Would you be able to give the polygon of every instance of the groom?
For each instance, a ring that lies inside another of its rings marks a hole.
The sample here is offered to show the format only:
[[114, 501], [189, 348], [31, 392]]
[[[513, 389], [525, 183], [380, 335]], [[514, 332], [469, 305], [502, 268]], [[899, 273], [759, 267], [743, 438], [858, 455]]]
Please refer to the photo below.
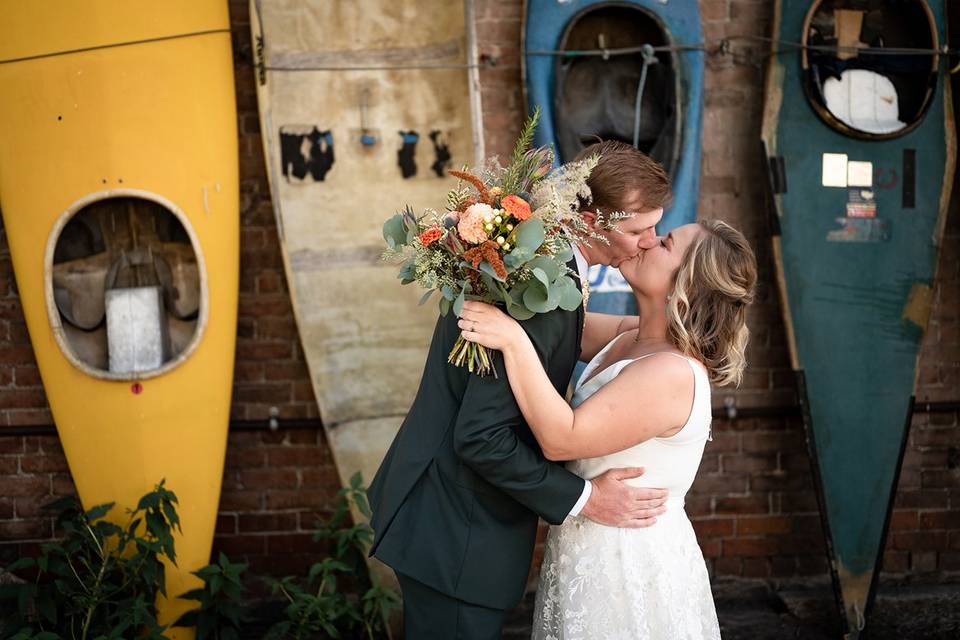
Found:
[[[622, 527], [647, 526], [661, 511], [666, 491], [633, 487], [621, 481], [641, 475], [641, 469], [614, 469], [588, 482], [545, 458], [512, 396], [506, 375], [481, 377], [447, 363], [447, 357], [459, 333], [455, 315], [438, 318], [418, 394], [370, 487], [369, 494], [375, 538], [370, 552], [395, 570], [403, 593], [406, 640], [470, 638], [499, 639], [506, 610], [517, 605], [523, 595], [540, 517], [555, 525], [569, 516], [581, 515], [603, 525]], [[600, 159], [588, 182], [593, 195], [592, 210], [634, 212], [612, 232], [595, 229], [611, 241], [575, 247], [575, 268], [585, 282], [588, 264], [618, 265], [657, 243], [654, 230], [669, 196], [669, 180], [660, 165], [629, 145], [610, 141], [589, 146], [579, 158], [600, 152]], [[538, 315], [523, 323], [555, 388], [563, 395], [579, 356], [584, 316], [583, 306], [570, 313], [561, 309]], [[592, 211], [582, 211], [583, 218], [593, 227], [596, 217]], [[503, 373], [502, 356], [496, 353], [496, 368]]]

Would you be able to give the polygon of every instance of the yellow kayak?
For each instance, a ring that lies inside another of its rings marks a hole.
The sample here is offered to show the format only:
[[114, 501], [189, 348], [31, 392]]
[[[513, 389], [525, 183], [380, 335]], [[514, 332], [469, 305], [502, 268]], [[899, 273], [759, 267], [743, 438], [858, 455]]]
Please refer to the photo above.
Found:
[[233, 71], [227, 5], [221, 0], [71, 1], [53, 3], [8, 1], [3, 4], [5, 34], [0, 49], [0, 203], [25, 317], [46, 393], [78, 492], [85, 507], [115, 500], [113, 517], [122, 522], [126, 510], [163, 478], [179, 498], [183, 534], [176, 538], [178, 567], [167, 566], [168, 601], [161, 601], [161, 623], [169, 623], [192, 605], [174, 596], [201, 585], [190, 573], [209, 562], [220, 492], [231, 398], [238, 292], [238, 165]]

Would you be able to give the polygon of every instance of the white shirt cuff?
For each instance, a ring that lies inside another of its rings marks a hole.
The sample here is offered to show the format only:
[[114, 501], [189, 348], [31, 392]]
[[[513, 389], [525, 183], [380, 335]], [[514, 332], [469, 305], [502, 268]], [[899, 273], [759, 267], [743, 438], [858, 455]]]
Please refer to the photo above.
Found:
[[580, 497], [571, 510], [568, 517], [578, 516], [590, 498], [592, 491], [592, 483], [589, 481], [585, 481], [585, 486]]

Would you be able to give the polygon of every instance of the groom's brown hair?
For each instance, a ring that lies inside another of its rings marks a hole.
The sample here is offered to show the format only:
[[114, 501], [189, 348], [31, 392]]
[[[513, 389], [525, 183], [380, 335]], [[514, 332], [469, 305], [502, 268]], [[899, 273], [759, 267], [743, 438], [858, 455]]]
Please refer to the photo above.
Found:
[[671, 196], [670, 180], [664, 168], [657, 162], [631, 145], [615, 140], [606, 140], [588, 146], [577, 155], [576, 160], [582, 160], [596, 154], [600, 154], [600, 159], [587, 181], [592, 193], [592, 201], [581, 209], [600, 210], [606, 212], [620, 211], [624, 209], [624, 196], [632, 190], [639, 190], [643, 198], [643, 211], [664, 207], [669, 203]]

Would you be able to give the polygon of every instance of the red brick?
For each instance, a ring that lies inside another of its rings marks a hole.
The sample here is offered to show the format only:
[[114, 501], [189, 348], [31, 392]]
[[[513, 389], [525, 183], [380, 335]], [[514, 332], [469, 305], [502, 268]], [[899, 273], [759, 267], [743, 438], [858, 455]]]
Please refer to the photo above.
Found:
[[297, 476], [295, 470], [263, 468], [264, 469], [249, 469], [239, 471], [239, 477], [241, 486], [246, 489], [262, 489], [262, 490], [295, 488], [297, 485]]
[[723, 454], [721, 462], [721, 466], [724, 473], [749, 473], [768, 472], [778, 469], [777, 454], [752, 454], [742, 453], [740, 454]]
[[696, 519], [691, 522], [696, 532], [698, 540], [702, 541], [706, 539], [725, 537], [732, 536], [734, 532], [734, 520], [730, 518], [711, 518], [707, 519]]
[[340, 483], [338, 475], [335, 469], [331, 467], [324, 467], [326, 468], [308, 469], [300, 470], [301, 482], [300, 486], [306, 488], [329, 488], [332, 494], [340, 487]]
[[272, 490], [266, 494], [266, 508], [271, 509], [289, 509], [300, 508], [317, 509], [329, 503], [329, 492], [317, 490]]
[[731, 496], [717, 497], [715, 509], [717, 514], [731, 514], [770, 513], [769, 498], [765, 495], [750, 495], [741, 497]]
[[0, 477], [0, 496], [11, 497], [16, 497], [20, 496], [31, 497], [50, 495], [50, 480], [49, 476], [26, 475], [18, 475], [16, 476], [4, 476]]
[[47, 406], [46, 397], [42, 388], [28, 388], [23, 389], [19, 388], [7, 389], [0, 389], [0, 406], [7, 408], [43, 408]]
[[828, 571], [828, 565], [826, 557], [821, 551], [814, 555], [802, 556], [797, 558], [797, 568], [799, 576], [808, 576], [825, 575]]
[[25, 455], [21, 457], [21, 467], [24, 473], [69, 472], [69, 467], [65, 458], [57, 455]]
[[746, 578], [765, 578], [769, 577], [771, 571], [770, 564], [770, 558], [764, 557], [745, 557], [743, 560], [743, 576]]
[[237, 517], [232, 514], [219, 514], [216, 519], [215, 534], [222, 535], [229, 535], [237, 533]]
[[779, 549], [777, 541], [769, 538], [736, 538], [723, 540], [723, 556], [751, 557], [776, 555]]
[[279, 535], [275, 534], [266, 536], [268, 553], [272, 555], [277, 554], [281, 554], [296, 553], [300, 554], [307, 553], [317, 553], [326, 551], [325, 543], [313, 541], [313, 534], [301, 533], [303, 534], [285, 534]]
[[291, 399], [291, 386], [289, 382], [271, 383], [273, 382], [257, 383], [239, 384], [234, 387], [234, 394], [237, 399], [246, 403], [264, 403], [281, 404]]
[[886, 550], [883, 555], [882, 562], [882, 570], [885, 572], [900, 574], [907, 573], [909, 569], [909, 553], [901, 551]]
[[0, 436], [0, 455], [9, 454], [15, 454], [24, 452], [24, 439], [21, 437]]
[[920, 521], [918, 512], [914, 510], [894, 510], [891, 515], [889, 527], [890, 531], [917, 530]]
[[235, 560], [240, 557], [248, 555], [264, 555], [266, 551], [266, 542], [264, 536], [254, 536], [250, 535], [246, 536], [224, 536], [218, 535], [214, 537], [213, 548], [213, 556], [216, 557], [221, 551]]
[[743, 563], [741, 558], [737, 557], [725, 557], [716, 558], [713, 562], [714, 572], [716, 576], [741, 576], [743, 569]]
[[266, 462], [267, 455], [265, 451], [258, 449], [241, 449], [234, 447], [228, 447], [226, 457], [225, 468], [229, 470], [244, 469], [252, 469], [264, 467]]
[[892, 535], [892, 548], [898, 550], [912, 551], [917, 550], [944, 550], [948, 549], [948, 537], [947, 532], [941, 531], [928, 531], [924, 532], [897, 532]]
[[920, 528], [925, 530], [936, 529], [941, 529], [960, 530], [960, 510], [954, 510], [950, 511], [940, 511], [922, 512], [919, 514]]
[[703, 540], [698, 543], [705, 558], [716, 558], [722, 556], [722, 544], [720, 539], [712, 539], [708, 540]]
[[46, 539], [51, 537], [53, 532], [52, 519], [48, 518], [23, 520], [10, 520], [0, 521], [0, 539], [8, 540]]
[[223, 490], [219, 506], [219, 511], [240, 512], [247, 512], [259, 510], [263, 502], [263, 495], [258, 491], [229, 491]]
[[786, 533], [791, 532], [791, 518], [780, 516], [774, 517], [741, 517], [737, 519], [737, 531], [739, 536], [758, 535], [764, 535]]
[[294, 512], [288, 512], [286, 513], [274, 513], [240, 514], [238, 520], [238, 525], [240, 533], [257, 532], [295, 531], [298, 523], [298, 515]]
[[960, 468], [953, 470], [925, 470], [921, 472], [921, 486], [924, 488], [960, 488]]

